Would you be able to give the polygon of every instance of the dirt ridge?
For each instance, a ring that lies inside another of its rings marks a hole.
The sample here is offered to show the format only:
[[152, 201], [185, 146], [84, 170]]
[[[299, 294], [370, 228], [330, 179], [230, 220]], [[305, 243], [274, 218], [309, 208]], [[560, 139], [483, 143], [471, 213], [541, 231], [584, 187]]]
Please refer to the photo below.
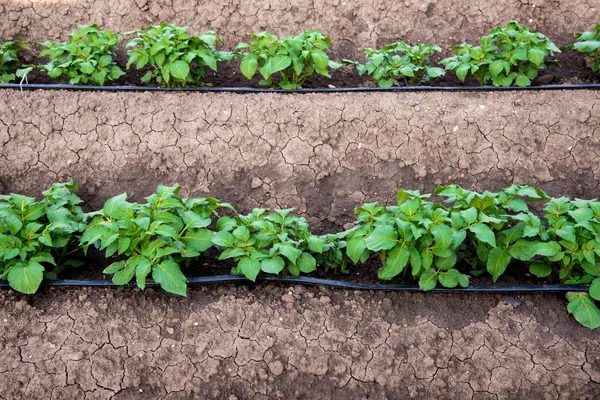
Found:
[[356, 292], [314, 287], [262, 284], [254, 288], [230, 285], [191, 288], [188, 298], [175, 298], [153, 290], [111, 289], [47, 289], [34, 298], [0, 291], [0, 399], [132, 399], [148, 396], [158, 399], [215, 398], [259, 399], [276, 398], [467, 398], [490, 399], [533, 398], [597, 398], [600, 394], [600, 344], [596, 334], [578, 325], [563, 309], [564, 298], [554, 295], [531, 295], [504, 298], [500, 295], [446, 295]]

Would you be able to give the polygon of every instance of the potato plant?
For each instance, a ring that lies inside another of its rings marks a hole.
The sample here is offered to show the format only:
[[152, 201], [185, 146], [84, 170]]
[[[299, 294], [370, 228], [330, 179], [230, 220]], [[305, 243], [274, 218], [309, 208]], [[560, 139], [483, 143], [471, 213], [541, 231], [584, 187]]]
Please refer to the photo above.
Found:
[[455, 267], [457, 261], [456, 250], [464, 239], [452, 226], [448, 211], [439, 205], [427, 200], [431, 195], [422, 195], [417, 191], [399, 190], [398, 195], [398, 206], [382, 207], [376, 203], [368, 203], [356, 209], [357, 225], [346, 236], [348, 257], [355, 263], [365, 262], [374, 251], [381, 259], [382, 266], [378, 272], [379, 279], [389, 280], [401, 274], [407, 275], [410, 267], [410, 275], [419, 281], [419, 285], [422, 290], [430, 290], [436, 287], [438, 282], [445, 287], [468, 286], [469, 282], [468, 276], [458, 271]]
[[221, 40], [215, 32], [207, 31], [197, 36], [187, 34], [188, 28], [165, 23], [158, 26], [150, 25], [146, 31], [140, 30], [125, 33], [125, 35], [137, 34], [136, 38], [132, 39], [126, 46], [134, 49], [128, 51], [129, 57], [127, 68], [134, 64], [138, 70], [150, 64], [151, 68], [141, 79], [144, 84], [154, 80], [161, 86], [168, 87], [198, 86], [203, 84], [202, 80], [207, 76], [208, 69], [216, 71], [218, 62], [233, 60], [233, 55], [225, 51], [217, 50], [215, 46], [222, 44]]
[[439, 62], [447, 69], [455, 71], [460, 80], [464, 82], [467, 75], [470, 74], [477, 79], [480, 85], [485, 85], [491, 83], [495, 86], [510, 86], [514, 84], [521, 87], [530, 86], [533, 79], [537, 77], [539, 71], [545, 69], [549, 63], [557, 63], [551, 57], [556, 53], [560, 53], [560, 49], [543, 34], [531, 31], [529, 27], [524, 27], [515, 21], [511, 21], [504, 27], [497, 27], [491, 30], [490, 35], [482, 37], [479, 46], [475, 46], [465, 43], [451, 48], [455, 55]]
[[446, 202], [451, 204], [449, 210], [456, 227], [465, 231], [464, 259], [472, 268], [472, 274], [478, 275], [484, 272], [482, 266], [490, 274], [495, 282], [506, 270], [513, 258], [522, 261], [530, 261], [536, 256], [554, 256], [559, 250], [556, 243], [549, 243], [539, 236], [543, 228], [539, 218], [529, 211], [529, 207], [524, 199], [530, 202], [546, 200], [548, 196], [542, 191], [528, 186], [513, 185], [497, 193], [488, 192], [478, 193], [461, 188], [455, 185], [437, 187], [435, 194], [447, 198]]
[[[68, 36], [67, 42], [59, 43], [47, 41], [40, 44], [47, 48], [41, 52], [40, 56], [48, 56], [50, 60], [47, 64], [34, 66], [47, 72], [52, 79], [65, 79], [71, 84], [89, 84], [102, 86], [108, 81], [118, 80], [124, 73], [113, 59], [120, 39], [119, 35], [109, 30], [100, 30], [96, 24], [86, 26], [80, 25]], [[28, 71], [20, 72], [21, 76]]]
[[238, 263], [231, 273], [246, 276], [249, 280], [254, 281], [260, 272], [272, 274], [282, 274], [298, 276], [302, 273], [311, 273], [317, 269], [317, 259], [314, 255], [319, 255], [320, 261], [336, 262], [338, 266], [342, 262], [343, 255], [336, 245], [336, 235], [317, 236], [310, 233], [308, 225], [305, 219], [290, 214], [294, 209], [277, 210], [269, 214], [265, 213], [269, 210], [257, 208], [247, 215], [241, 215], [237, 214], [234, 218], [225, 216], [220, 218], [217, 224], [218, 233], [212, 238], [212, 242], [221, 250], [220, 260], [231, 258]]
[[20, 65], [18, 57], [18, 50], [23, 49], [30, 50], [30, 47], [22, 41], [14, 40], [12, 41], [7, 41], [0, 45], [0, 82], [5, 83], [11, 82], [16, 78], [15, 73]]
[[81, 238], [81, 243], [86, 251], [92, 245], [105, 252], [107, 258], [116, 255], [122, 256], [126, 259], [113, 262], [103, 273], [113, 275], [112, 281], [118, 285], [128, 284], [135, 276], [137, 286], [144, 290], [148, 274], [166, 291], [184, 296], [186, 295], [186, 279], [181, 271], [180, 264], [198, 256], [213, 246], [211, 240], [214, 233], [210, 228], [212, 219], [218, 209], [231, 207], [213, 198], [195, 198], [183, 199], [177, 196], [182, 187], [168, 187], [160, 185], [155, 193], [145, 198], [148, 203], [142, 204], [128, 202], [126, 193], [108, 199], [102, 210], [90, 213], [86, 216], [92, 219]]
[[82, 264], [72, 256], [79, 250], [78, 244], [79, 236], [85, 230], [84, 214], [80, 206], [81, 199], [71, 191], [78, 190], [75, 182], [54, 184], [50, 189], [43, 192], [44, 198], [40, 201], [30, 197], [16, 194], [0, 195], [0, 279], [7, 279], [12, 288], [22, 293], [31, 294], [36, 292], [43, 279], [56, 279], [56, 274], [66, 267], [77, 267]]
[[356, 65], [359, 75], [367, 74], [372, 77], [379, 87], [385, 87], [398, 86], [401, 80], [405, 86], [414, 86], [422, 83], [426, 83], [445, 74], [444, 69], [432, 66], [430, 58], [432, 54], [442, 51], [438, 45], [419, 44], [415, 46], [406, 45], [402, 40], [379, 49], [365, 48], [364, 50], [366, 61], [364, 65], [356, 61], [344, 60], [344, 62]]
[[569, 48], [584, 54], [591, 60], [593, 71], [600, 72], [600, 23], [594, 27], [593, 31], [580, 32], [575, 35], [576, 42]]
[[249, 44], [241, 43], [236, 46], [235, 52], [236, 56], [241, 57], [240, 69], [243, 75], [249, 80], [253, 78], [258, 70], [263, 79], [259, 81], [259, 84], [273, 87], [278, 86], [283, 89], [300, 89], [306, 80], [314, 74], [320, 75], [329, 78], [330, 76], [328, 69], [339, 69], [343, 64], [332, 61], [326, 53], [331, 38], [325, 36], [320, 30], [304, 30], [300, 35], [293, 37], [278, 38], [267, 31], [253, 35]]

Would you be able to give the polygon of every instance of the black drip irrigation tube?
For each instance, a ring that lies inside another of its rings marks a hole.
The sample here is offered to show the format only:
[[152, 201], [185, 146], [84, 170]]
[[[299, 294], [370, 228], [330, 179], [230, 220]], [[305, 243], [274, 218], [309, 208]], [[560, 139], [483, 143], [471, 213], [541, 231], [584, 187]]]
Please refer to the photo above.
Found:
[[37, 89], [50, 90], [95, 91], [104, 91], [108, 92], [119, 91], [144, 92], [148, 91], [157, 92], [214, 92], [237, 93], [286, 93], [290, 94], [368, 92], [425, 92], [438, 91], [442, 92], [483, 91], [489, 92], [498, 91], [533, 91], [556, 90], [600, 90], [600, 84], [560, 84], [523, 87], [470, 86], [398, 86], [385, 88], [373, 87], [331, 88], [310, 88], [291, 90], [243, 87], [197, 87], [169, 88], [154, 86], [96, 86], [61, 84], [14, 84], [0, 84], [0, 89], [37, 90]]
[[[350, 282], [318, 278], [310, 277], [266, 276], [258, 276], [256, 282], [272, 282], [330, 286], [354, 290], [390, 291], [405, 292], [421, 292], [420, 288], [416, 285], [375, 284]], [[509, 285], [487, 286], [471, 286], [464, 288], [452, 288], [436, 287], [431, 292], [444, 293], [541, 293], [556, 292], [560, 293], [569, 292], [587, 292], [590, 286], [586, 285], [543, 284], [541, 285]], [[118, 287], [111, 280], [56, 280], [45, 282], [46, 286], [59, 287]], [[242, 276], [230, 275], [219, 275], [215, 276], [194, 277], [186, 279], [188, 285], [238, 282], [239, 283], [252, 283], [248, 279]], [[0, 288], [10, 288], [9, 283], [3, 280], [0, 284]], [[156, 287], [160, 285], [152, 281], [148, 281], [146, 287]], [[136, 287], [130, 284], [124, 287]]]

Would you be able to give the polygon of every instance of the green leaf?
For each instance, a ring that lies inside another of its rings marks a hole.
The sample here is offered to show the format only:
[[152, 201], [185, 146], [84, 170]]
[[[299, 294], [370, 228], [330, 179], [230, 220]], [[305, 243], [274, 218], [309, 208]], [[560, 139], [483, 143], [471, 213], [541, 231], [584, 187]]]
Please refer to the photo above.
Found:
[[359, 260], [361, 259], [363, 254], [367, 248], [367, 244], [365, 242], [366, 236], [363, 234], [356, 234], [349, 240], [346, 246], [346, 252], [354, 264], [358, 264]]
[[120, 218], [126, 203], [127, 196], [126, 192], [121, 194], [113, 197], [107, 200], [104, 205], [103, 210], [104, 215], [110, 218]]
[[4, 221], [8, 226], [9, 230], [12, 235], [16, 235], [21, 229], [23, 225], [22, 221], [15, 215], [11, 212], [10, 213], [6, 213], [3, 215]]
[[445, 73], [444, 69], [437, 67], [427, 67], [427, 74], [429, 77], [434, 79], [439, 77], [445, 75]]
[[516, 242], [513, 245], [509, 246], [509, 250], [510, 256], [521, 261], [529, 261], [536, 255], [538, 247], [539, 242], [530, 241], [528, 240], [521, 239]]
[[249, 257], [244, 257], [239, 261], [238, 266], [239, 268], [246, 278], [254, 282], [256, 281], [256, 278], [261, 269], [261, 263], [257, 260], [253, 258]]
[[435, 264], [438, 269], [444, 271], [446, 271], [450, 269], [455, 266], [457, 261], [457, 257], [455, 253], [451, 252], [448, 256], [444, 257], [440, 257], [436, 259]]
[[323, 70], [327, 68], [329, 60], [328, 56], [321, 50], [316, 50], [311, 53], [311, 56], [312, 60], [317, 68]]
[[556, 256], [561, 250], [561, 247], [559, 243], [553, 242], [538, 242], [536, 248], [536, 254], [541, 256], [550, 257]]
[[103, 270], [103, 274], [113, 274], [121, 270], [125, 267], [125, 261], [118, 261], [120, 262], [115, 262], [111, 264], [105, 269]]
[[589, 293], [591, 297], [595, 300], [600, 301], [600, 278], [595, 278], [592, 282], [589, 288]]
[[171, 76], [175, 78], [185, 82], [190, 70], [189, 64], [184, 61], [180, 60], [173, 62], [170, 66], [170, 70]]
[[531, 81], [526, 75], [520, 74], [516, 76], [515, 83], [515, 84], [520, 87], [527, 87], [531, 85]]
[[324, 246], [325, 242], [325, 240], [318, 236], [312, 235], [307, 238], [307, 243], [310, 250], [316, 253], [323, 253]]
[[186, 279], [180, 269], [179, 265], [173, 261], [169, 260], [165, 260], [159, 264], [155, 264], [152, 269], [152, 276], [154, 281], [160, 284], [161, 288], [168, 292], [180, 295], [186, 297]]
[[140, 260], [137, 264], [135, 272], [136, 282], [139, 288], [145, 289], [146, 282], [146, 278], [151, 271], [152, 267], [151, 261], [144, 257], [144, 258]]
[[392, 226], [386, 225], [380, 225], [365, 239], [365, 243], [367, 248], [373, 251], [388, 250], [392, 249], [397, 243], [397, 232]]
[[419, 281], [419, 286], [422, 291], [428, 291], [432, 290], [437, 286], [438, 274], [434, 269], [429, 269], [422, 274]]
[[235, 247], [234, 242], [235, 240], [232, 234], [226, 231], [221, 231], [214, 235], [211, 239], [212, 243], [220, 247]]
[[89, 62], [84, 62], [80, 64], [79, 65], [79, 70], [85, 74], [91, 75], [94, 71], [95, 70], [91, 63]]
[[300, 256], [298, 258], [296, 264], [300, 270], [300, 271], [304, 273], [308, 273], [312, 272], [316, 270], [316, 261], [314, 257], [310, 254], [306, 252], [302, 252]]
[[486, 267], [488, 272], [492, 275], [494, 283], [504, 273], [511, 260], [510, 249], [492, 248], [489, 253]]
[[438, 278], [439, 283], [443, 286], [447, 288], [452, 288], [456, 287], [459, 283], [459, 279], [461, 275], [459, 271], [455, 269], [450, 269], [445, 272], [439, 273]]
[[486, 243], [492, 246], [492, 247], [496, 247], [496, 244], [494, 232], [486, 225], [482, 223], [476, 223], [469, 227], [469, 231], [473, 232], [478, 240], [482, 242]]
[[431, 232], [435, 240], [434, 245], [437, 248], [444, 249], [448, 249], [452, 247], [453, 241], [453, 233], [451, 228], [444, 224], [440, 223], [441, 224], [435, 224], [431, 226]]
[[291, 65], [292, 61], [290, 57], [284, 56], [275, 56], [271, 61], [271, 74], [281, 71], [285, 69]]
[[576, 243], [576, 241], [575, 228], [570, 225], [566, 225], [561, 228], [555, 231], [556, 235], [557, 235], [563, 239], [572, 243]]
[[574, 317], [579, 323], [588, 328], [593, 329], [600, 327], [600, 311], [589, 294], [585, 293], [567, 292], [566, 297], [569, 302], [567, 306], [568, 312], [574, 316]]
[[279, 252], [294, 264], [298, 263], [297, 262], [298, 256], [299, 258], [302, 253], [302, 251], [289, 244], [281, 244], [279, 247]]
[[539, 278], [544, 278], [548, 276], [552, 273], [552, 268], [551, 266], [547, 264], [540, 263], [534, 262], [536, 263], [532, 263], [529, 267], [529, 270], [531, 274]]
[[279, 274], [283, 270], [285, 266], [285, 262], [280, 256], [274, 256], [270, 258], [265, 258], [261, 260], [260, 268], [263, 272], [273, 274]]
[[591, 53], [600, 48], [600, 41], [588, 40], [589, 41], [575, 43], [573, 46], [574, 49], [580, 52], [587, 53]]
[[252, 56], [248, 55], [250, 56], [246, 56], [241, 62], [240, 65], [240, 69], [243, 75], [248, 79], [252, 79], [256, 72], [257, 68], [257, 61], [256, 57]]
[[135, 274], [138, 263], [146, 258], [142, 256], [137, 255], [128, 259], [125, 263], [125, 267], [115, 273], [112, 279], [113, 283], [117, 285], [124, 285], [129, 283]]
[[460, 212], [461, 217], [464, 219], [466, 224], [469, 225], [474, 224], [477, 220], [478, 214], [478, 210], [474, 207], [470, 207], [469, 209], [461, 211]]
[[212, 240], [215, 236], [213, 232], [207, 229], [188, 229], [185, 233], [180, 239], [186, 246], [198, 252], [203, 252], [211, 248], [213, 244]]
[[[456, 74], [459, 79], [464, 83], [466, 76], [468, 73], [471, 67], [469, 64], [461, 64], [456, 70]], [[436, 282], [437, 284], [437, 280], [436, 278]]]
[[490, 74], [494, 77], [498, 75], [504, 71], [504, 60], [497, 60], [492, 62], [489, 66]]
[[416, 248], [412, 247], [410, 249], [410, 258], [411, 270], [412, 276], [416, 276], [420, 274], [422, 266], [422, 260], [421, 256]]
[[409, 250], [407, 246], [403, 244], [397, 244], [389, 254], [387, 258], [384, 266], [378, 270], [378, 275], [379, 279], [386, 280], [390, 280], [402, 272], [407, 264], [411, 255]]
[[528, 60], [537, 66], [540, 66], [543, 62], [546, 55], [546, 52], [538, 48], [532, 48], [528, 50], [527, 56]]
[[42, 282], [44, 275], [44, 267], [40, 264], [36, 262], [30, 262], [27, 264], [23, 262], [19, 262], [10, 268], [8, 275], [8, 282], [13, 289], [26, 294], [32, 294], [36, 292]]

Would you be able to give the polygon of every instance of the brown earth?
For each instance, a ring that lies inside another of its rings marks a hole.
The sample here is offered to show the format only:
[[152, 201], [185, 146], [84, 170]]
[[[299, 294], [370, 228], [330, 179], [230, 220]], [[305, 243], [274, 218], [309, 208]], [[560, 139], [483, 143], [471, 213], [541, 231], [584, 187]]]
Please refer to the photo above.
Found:
[[144, 292], [134, 289], [44, 289], [32, 298], [4, 291], [0, 292], [0, 399], [192, 399], [342, 398], [553, 399], [564, 398], [595, 399], [600, 396], [600, 340], [597, 334], [578, 325], [565, 311], [563, 297], [556, 295], [529, 295], [512, 298], [500, 295], [457, 295], [357, 292], [310, 287], [263, 284], [252, 287], [227, 285], [190, 288], [188, 298], [177, 298], [148, 289]]
[[366, 201], [392, 202], [399, 187], [431, 192], [436, 185], [454, 183], [470, 188], [496, 190], [514, 183], [537, 185], [552, 195], [588, 198], [599, 196], [600, 166], [598, 91], [559, 91], [484, 93], [462, 92], [457, 93], [287, 94], [142, 93], [111, 93], [89, 92], [1, 90], [0, 95], [0, 191], [36, 195], [54, 182], [75, 178], [81, 186], [80, 194], [91, 209], [98, 209], [108, 197], [126, 191], [136, 202], [153, 192], [158, 184], [182, 184], [185, 195], [199, 196], [209, 194], [234, 204], [243, 213], [254, 207], [293, 207], [306, 216], [316, 232], [336, 229], [353, 220], [352, 209]]
[[94, 23], [117, 32], [126, 32], [165, 21], [191, 27], [191, 31], [196, 33], [209, 29], [217, 31], [224, 40], [227, 49], [240, 42], [247, 42], [252, 33], [268, 30], [277, 35], [294, 35], [305, 29], [321, 29], [334, 39], [333, 50], [341, 55], [350, 56], [364, 47], [376, 47], [401, 39], [412, 43], [429, 42], [448, 47], [466, 40], [475, 41], [495, 26], [504, 24], [513, 19], [544, 33], [552, 40], [561, 44], [568, 44], [575, 32], [592, 29], [600, 20], [600, 8], [593, 0], [479, 0], [411, 0], [401, 1], [391, 0], [361, 1], [221, 0], [198, 1], [176, 0], [0, 0], [0, 15], [4, 16], [0, 29], [0, 36], [3, 40], [19, 39], [31, 42], [50, 40], [63, 41], [76, 25]]

